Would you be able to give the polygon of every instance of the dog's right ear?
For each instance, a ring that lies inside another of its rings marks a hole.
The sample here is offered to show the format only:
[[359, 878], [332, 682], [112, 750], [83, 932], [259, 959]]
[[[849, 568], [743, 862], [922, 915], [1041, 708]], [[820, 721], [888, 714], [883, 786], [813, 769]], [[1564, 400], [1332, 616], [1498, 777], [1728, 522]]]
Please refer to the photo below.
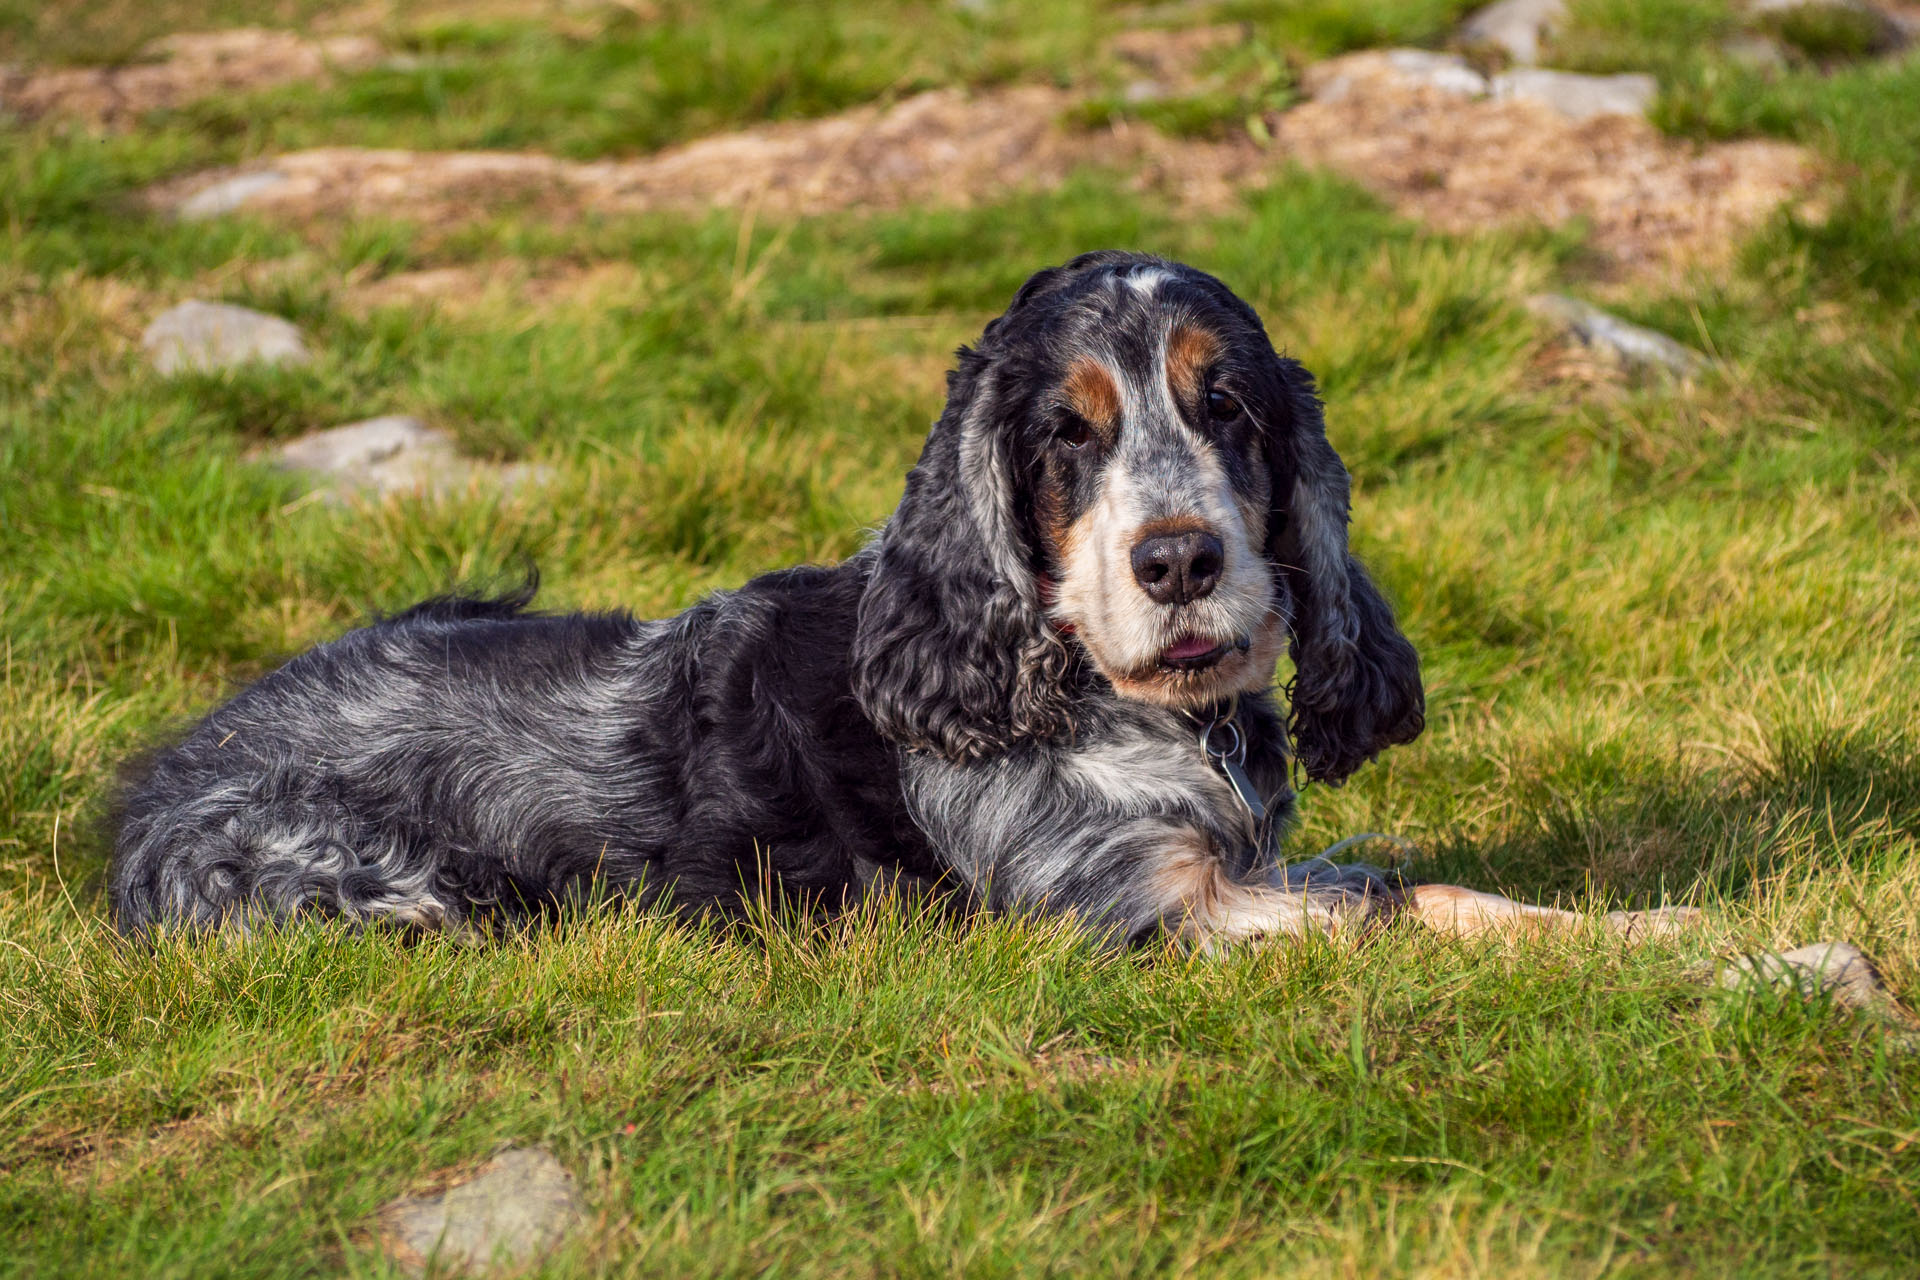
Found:
[[853, 691], [870, 720], [885, 737], [904, 746], [963, 761], [998, 754], [1023, 739], [1056, 740], [1072, 733], [1068, 687], [1074, 656], [1047, 620], [1030, 544], [1015, 513], [1026, 478], [1017, 450], [1021, 410], [1001, 386], [1000, 369], [1030, 339], [1025, 327], [1044, 315], [1060, 294], [1095, 270], [1161, 264], [1160, 259], [1119, 251], [1098, 251], [1034, 274], [1019, 288], [1004, 314], [987, 324], [976, 348], [962, 348], [948, 382], [948, 401], [907, 481], [903, 499], [878, 540], [875, 564], [860, 604], [853, 650]]
[[995, 326], [989, 326], [979, 350], [961, 349], [958, 368], [949, 376], [949, 400], [907, 482], [903, 499], [879, 537], [873, 569], [860, 603], [852, 654], [852, 690], [880, 734], [900, 745], [960, 761], [1000, 754], [1022, 738], [1054, 739], [1067, 728], [1062, 686], [1069, 659], [1065, 646], [1048, 625], [1015, 516], [1010, 434], [998, 419], [990, 355]]
[[861, 602], [853, 648], [852, 688], [866, 714], [883, 736], [910, 749], [930, 751], [956, 761], [996, 755], [1024, 739], [1054, 740], [1070, 733], [1067, 683], [1073, 657], [1047, 621], [1030, 546], [1015, 512], [1024, 475], [1016, 451], [1019, 409], [1004, 398], [997, 370], [1002, 356], [1022, 342], [1021, 322], [1087, 270], [1135, 258], [1134, 254], [1094, 253], [1031, 276], [1002, 315], [987, 325], [976, 348], [962, 348], [948, 382], [948, 401], [907, 481], [903, 499], [878, 540], [875, 563]]

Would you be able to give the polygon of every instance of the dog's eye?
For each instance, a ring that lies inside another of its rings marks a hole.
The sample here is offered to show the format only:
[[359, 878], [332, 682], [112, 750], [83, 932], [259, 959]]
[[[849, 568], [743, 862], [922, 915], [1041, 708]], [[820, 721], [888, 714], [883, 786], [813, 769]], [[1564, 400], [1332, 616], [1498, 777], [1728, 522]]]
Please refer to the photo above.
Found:
[[1092, 438], [1092, 429], [1084, 419], [1072, 418], [1062, 425], [1054, 437], [1069, 449], [1078, 450], [1085, 446]]
[[1230, 395], [1220, 390], [1216, 389], [1209, 392], [1207, 399], [1208, 414], [1214, 421], [1225, 422], [1233, 420], [1240, 416], [1242, 410], [1239, 402]]

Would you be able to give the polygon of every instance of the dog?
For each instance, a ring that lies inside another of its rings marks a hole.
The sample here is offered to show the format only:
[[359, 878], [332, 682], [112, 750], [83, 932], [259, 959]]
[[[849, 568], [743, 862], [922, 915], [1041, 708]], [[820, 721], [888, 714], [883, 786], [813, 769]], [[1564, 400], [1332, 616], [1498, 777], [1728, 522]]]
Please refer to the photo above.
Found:
[[[123, 791], [109, 897], [121, 930], [277, 922], [302, 913], [434, 928], [507, 926], [600, 893], [737, 916], [760, 892], [832, 908], [886, 883], [943, 884], [973, 909], [1064, 915], [1117, 946], [1168, 934], [1206, 950], [1250, 939], [1363, 928], [1403, 915], [1455, 932], [1575, 925], [1581, 917], [1452, 886], [1410, 885], [1365, 866], [1285, 865], [1279, 843], [1296, 801], [1289, 770], [1332, 785], [1425, 726], [1417, 653], [1348, 545], [1349, 475], [1327, 439], [1313, 377], [1273, 347], [1256, 313], [1210, 274], [1152, 256], [1098, 251], [1032, 276], [948, 375], [948, 398], [892, 516], [868, 546], [839, 565], [774, 571], [663, 620], [529, 611], [532, 593], [434, 599], [305, 653], [242, 691], [142, 767]], [[1604, 917], [1617, 933], [1663, 932], [1690, 913], [1673, 909]], [[1294, 668], [1282, 705], [1272, 684], [1283, 651]]]

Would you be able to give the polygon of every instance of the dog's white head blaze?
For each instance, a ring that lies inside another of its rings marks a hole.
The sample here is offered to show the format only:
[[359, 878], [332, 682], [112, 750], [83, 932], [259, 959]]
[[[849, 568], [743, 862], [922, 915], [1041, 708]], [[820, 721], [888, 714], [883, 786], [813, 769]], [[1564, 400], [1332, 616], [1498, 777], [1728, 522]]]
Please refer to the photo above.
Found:
[[1057, 429], [1046, 445], [1048, 478], [1037, 506], [1053, 590], [1047, 609], [1056, 626], [1076, 638], [1093, 664], [1122, 696], [1180, 708], [1214, 703], [1233, 693], [1266, 687], [1285, 640], [1273, 572], [1265, 552], [1271, 483], [1257, 431], [1241, 402], [1220, 382], [1215, 366], [1225, 342], [1202, 321], [1168, 310], [1147, 343], [1147, 364], [1131, 367], [1093, 333], [1070, 362], [1056, 397]]

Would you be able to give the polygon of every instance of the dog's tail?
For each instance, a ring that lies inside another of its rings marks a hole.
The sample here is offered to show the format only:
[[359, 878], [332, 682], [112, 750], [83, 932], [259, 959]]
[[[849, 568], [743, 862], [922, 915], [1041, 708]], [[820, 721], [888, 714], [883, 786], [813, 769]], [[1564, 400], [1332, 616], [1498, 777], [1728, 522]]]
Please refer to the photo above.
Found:
[[424, 600], [396, 614], [381, 616], [380, 621], [392, 623], [425, 622], [455, 622], [473, 620], [503, 620], [524, 614], [539, 590], [540, 575], [536, 566], [529, 561], [524, 567], [521, 582], [495, 595], [455, 592]]

